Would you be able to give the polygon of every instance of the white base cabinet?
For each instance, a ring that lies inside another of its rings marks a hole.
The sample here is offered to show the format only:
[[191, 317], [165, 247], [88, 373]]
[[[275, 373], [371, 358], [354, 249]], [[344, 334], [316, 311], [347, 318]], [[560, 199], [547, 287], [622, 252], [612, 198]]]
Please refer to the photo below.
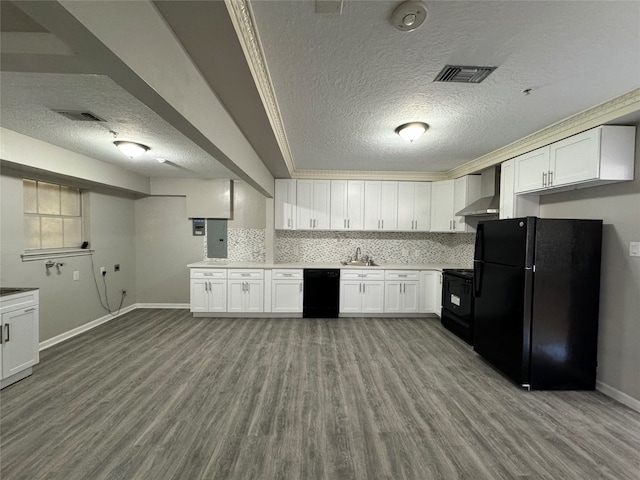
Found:
[[420, 313], [432, 313], [441, 316], [442, 280], [442, 273], [438, 271], [420, 271], [420, 298], [421, 302]]
[[420, 271], [387, 270], [385, 273], [385, 298], [384, 309], [385, 313], [419, 313], [419, 279]]
[[275, 269], [272, 271], [271, 294], [271, 312], [276, 313], [302, 313], [303, 309], [303, 269]]
[[39, 290], [31, 290], [5, 296], [0, 298], [0, 388], [3, 388], [31, 374], [33, 366], [39, 362]]
[[228, 271], [227, 302], [227, 313], [262, 313], [264, 310], [264, 270], [260, 269], [231, 269]]
[[340, 293], [340, 300], [339, 313], [384, 313], [384, 270], [341, 270]]
[[226, 312], [227, 286], [227, 269], [191, 269], [190, 276], [190, 311], [194, 313], [219, 313]]

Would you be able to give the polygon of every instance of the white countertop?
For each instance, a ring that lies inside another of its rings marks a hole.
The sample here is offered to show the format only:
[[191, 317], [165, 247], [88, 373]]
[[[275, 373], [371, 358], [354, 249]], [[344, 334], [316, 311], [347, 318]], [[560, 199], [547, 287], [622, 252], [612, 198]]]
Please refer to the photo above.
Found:
[[268, 263], [246, 262], [203, 261], [191, 263], [186, 266], [189, 268], [214, 268], [237, 269], [249, 268], [270, 269], [306, 269], [317, 268], [346, 269], [373, 269], [396, 270], [435, 270], [440, 271], [447, 268], [472, 268], [467, 264], [440, 263], [426, 264], [395, 264], [387, 263], [374, 266], [346, 266], [338, 262], [294, 263]]

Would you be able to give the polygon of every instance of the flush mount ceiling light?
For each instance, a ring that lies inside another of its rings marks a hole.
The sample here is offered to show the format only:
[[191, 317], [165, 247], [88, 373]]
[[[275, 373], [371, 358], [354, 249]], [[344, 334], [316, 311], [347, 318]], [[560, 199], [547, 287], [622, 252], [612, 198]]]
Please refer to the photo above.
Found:
[[422, 122], [410, 122], [412, 123], [403, 124], [396, 128], [395, 132], [402, 138], [407, 141], [412, 142], [416, 140], [422, 136], [426, 131], [429, 127], [426, 123]]
[[136, 158], [140, 156], [151, 149], [145, 145], [133, 142], [125, 141], [115, 141], [114, 144], [122, 153], [131, 158]]
[[390, 20], [393, 26], [401, 31], [406, 32], [412, 31], [418, 28], [425, 21], [427, 14], [426, 7], [422, 2], [414, 0], [410, 0], [400, 4], [393, 12]]

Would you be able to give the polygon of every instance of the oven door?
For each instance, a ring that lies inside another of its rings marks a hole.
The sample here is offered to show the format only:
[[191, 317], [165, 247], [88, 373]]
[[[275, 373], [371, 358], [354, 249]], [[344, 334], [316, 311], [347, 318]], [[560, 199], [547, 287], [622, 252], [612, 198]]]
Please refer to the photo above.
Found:
[[452, 313], [465, 320], [471, 320], [473, 315], [473, 298], [472, 281], [469, 279], [465, 279], [445, 273], [443, 276], [443, 289], [442, 308]]

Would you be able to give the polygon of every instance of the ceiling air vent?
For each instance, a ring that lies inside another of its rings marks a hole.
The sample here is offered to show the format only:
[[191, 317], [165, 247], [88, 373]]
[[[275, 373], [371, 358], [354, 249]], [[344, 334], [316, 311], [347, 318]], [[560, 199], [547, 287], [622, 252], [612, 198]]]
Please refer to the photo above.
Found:
[[76, 111], [71, 111], [53, 110], [53, 111], [62, 115], [71, 120], [76, 121], [102, 122], [105, 120], [95, 115], [90, 112]]
[[448, 65], [443, 68], [443, 70], [435, 77], [434, 82], [447, 82], [470, 83], [480, 83], [491, 73], [498, 67], [468, 66], [460, 66]]

